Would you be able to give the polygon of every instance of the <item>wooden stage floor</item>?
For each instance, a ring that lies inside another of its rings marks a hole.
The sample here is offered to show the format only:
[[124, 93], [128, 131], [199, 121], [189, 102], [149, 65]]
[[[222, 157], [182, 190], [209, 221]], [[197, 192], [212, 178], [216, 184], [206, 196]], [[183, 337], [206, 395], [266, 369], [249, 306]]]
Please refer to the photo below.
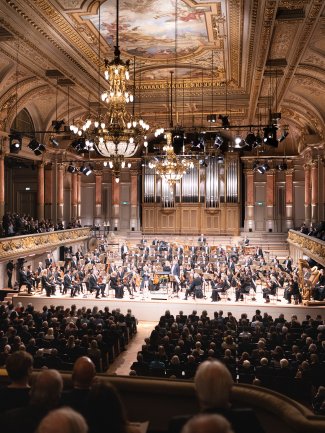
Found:
[[256, 300], [252, 300], [248, 297], [245, 297], [244, 301], [235, 302], [235, 298], [234, 293], [230, 294], [231, 301], [224, 299], [218, 302], [211, 302], [211, 292], [207, 292], [205, 298], [201, 299], [193, 299], [188, 296], [188, 300], [184, 300], [184, 292], [180, 292], [178, 297], [172, 294], [161, 294], [158, 292], [148, 293], [144, 295], [137, 292], [134, 297], [134, 299], [130, 299], [128, 293], [121, 299], [115, 299], [112, 290], [107, 297], [96, 299], [94, 294], [82, 295], [72, 298], [68, 295], [63, 295], [58, 292], [55, 296], [47, 297], [42, 294], [27, 295], [22, 293], [13, 295], [12, 299], [15, 306], [20, 302], [25, 306], [30, 303], [38, 310], [45, 305], [51, 305], [69, 307], [74, 304], [79, 308], [83, 307], [92, 308], [95, 306], [101, 309], [107, 306], [111, 310], [119, 308], [122, 313], [126, 313], [127, 309], [131, 309], [137, 319], [143, 321], [158, 321], [160, 316], [164, 314], [165, 310], [170, 310], [171, 314], [177, 315], [181, 309], [185, 314], [189, 314], [195, 309], [200, 313], [206, 309], [210, 317], [213, 316], [214, 311], [223, 310], [225, 316], [229, 311], [238, 319], [242, 313], [247, 313], [250, 320], [258, 308], [262, 313], [266, 312], [274, 318], [283, 313], [286, 319], [290, 319], [292, 314], [296, 314], [299, 320], [303, 320], [308, 313], [314, 318], [320, 313], [325, 319], [325, 306], [310, 306], [290, 304], [283, 298], [283, 294], [279, 293], [278, 299], [271, 297], [270, 303], [265, 303], [261, 293], [257, 289]]

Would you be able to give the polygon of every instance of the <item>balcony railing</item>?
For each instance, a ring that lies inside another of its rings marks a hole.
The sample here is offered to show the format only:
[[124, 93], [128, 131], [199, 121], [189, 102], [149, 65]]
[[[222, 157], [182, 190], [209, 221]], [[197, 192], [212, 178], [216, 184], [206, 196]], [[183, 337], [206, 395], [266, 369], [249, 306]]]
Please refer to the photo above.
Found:
[[10, 258], [22, 257], [28, 254], [40, 252], [46, 250], [54, 249], [56, 247], [87, 239], [91, 237], [91, 228], [87, 227], [71, 229], [27, 235], [2, 238], [0, 240], [0, 261]]
[[293, 246], [297, 248], [301, 251], [301, 256], [306, 255], [324, 266], [325, 266], [325, 241], [320, 240], [315, 237], [309, 236], [298, 231], [293, 230], [289, 230], [288, 235], [288, 243]]

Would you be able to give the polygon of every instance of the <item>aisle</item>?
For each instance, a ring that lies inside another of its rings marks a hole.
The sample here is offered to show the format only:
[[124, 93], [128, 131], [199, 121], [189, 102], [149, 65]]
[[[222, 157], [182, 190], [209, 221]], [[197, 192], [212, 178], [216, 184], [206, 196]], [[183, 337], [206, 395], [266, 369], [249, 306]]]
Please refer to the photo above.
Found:
[[113, 363], [112, 363], [107, 371], [108, 374], [129, 375], [130, 367], [136, 359], [138, 351], [140, 351], [146, 337], [149, 337], [151, 332], [154, 328], [157, 322], [139, 321], [137, 329], [137, 333], [132, 339], [128, 345], [127, 350], [121, 353]]

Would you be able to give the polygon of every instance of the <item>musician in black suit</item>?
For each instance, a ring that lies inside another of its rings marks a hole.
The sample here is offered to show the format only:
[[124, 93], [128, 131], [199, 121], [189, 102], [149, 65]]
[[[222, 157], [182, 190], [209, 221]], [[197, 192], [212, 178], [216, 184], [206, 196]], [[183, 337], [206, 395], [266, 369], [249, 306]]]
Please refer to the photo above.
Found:
[[126, 257], [126, 256], [129, 252], [128, 247], [125, 242], [121, 247], [121, 259], [124, 261]]
[[47, 254], [47, 258], [45, 260], [45, 267], [48, 268], [52, 265], [53, 261], [52, 256], [51, 258], [51, 254]]
[[55, 283], [52, 282], [49, 277], [47, 268], [42, 271], [41, 281], [42, 287], [46, 292], [46, 296], [50, 297], [50, 296], [55, 294]]
[[19, 289], [20, 289], [22, 285], [26, 285], [29, 294], [31, 293], [31, 289], [32, 285], [30, 280], [28, 279], [25, 266], [23, 266], [19, 271]]
[[174, 293], [178, 293], [180, 286], [180, 267], [178, 262], [175, 258], [174, 260], [171, 269], [171, 274], [173, 277], [173, 291]]
[[76, 296], [75, 295], [76, 289], [73, 283], [72, 278], [72, 274], [71, 270], [69, 270], [65, 273], [63, 283], [64, 288], [63, 289], [63, 294], [66, 294], [69, 288], [71, 296], [72, 297]]
[[284, 262], [283, 261], [284, 269], [285, 271], [291, 273], [293, 271], [292, 266], [292, 261], [290, 257], [288, 256]]
[[203, 235], [202, 233], [198, 239], [198, 242], [203, 245], [205, 245], [206, 241], [206, 237], [204, 237], [204, 233]]
[[12, 259], [7, 263], [6, 268], [8, 279], [8, 288], [12, 288], [12, 277], [14, 268], [14, 264]]
[[201, 277], [198, 273], [196, 273], [195, 271], [193, 280], [188, 287], [185, 292], [185, 296], [184, 300], [187, 300], [187, 298], [189, 294], [193, 294], [195, 298], [195, 291], [200, 287], [202, 287], [203, 281]]
[[105, 293], [106, 284], [102, 283], [98, 283], [98, 280], [96, 275], [95, 275], [93, 270], [90, 271], [89, 284], [89, 288], [90, 292], [96, 290], [96, 298], [99, 298], [100, 291], [103, 298], [105, 296], [104, 291]]

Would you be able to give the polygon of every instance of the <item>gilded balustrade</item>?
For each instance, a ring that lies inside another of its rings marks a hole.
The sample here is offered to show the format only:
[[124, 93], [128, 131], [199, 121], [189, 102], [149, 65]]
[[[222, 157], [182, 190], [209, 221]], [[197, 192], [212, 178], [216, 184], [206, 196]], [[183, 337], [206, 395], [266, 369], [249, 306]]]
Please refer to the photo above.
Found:
[[91, 228], [87, 227], [79, 228], [50, 232], [19, 236], [9, 237], [0, 239], [0, 261], [10, 258], [25, 256], [27, 254], [36, 253], [44, 250], [48, 248], [52, 250], [57, 246], [64, 245], [79, 241], [85, 240], [91, 237]]
[[287, 240], [289, 244], [293, 245], [301, 250], [303, 254], [309, 256], [317, 262], [325, 266], [325, 241], [320, 240], [317, 238], [309, 236], [297, 231], [289, 230], [288, 234], [288, 238]]

